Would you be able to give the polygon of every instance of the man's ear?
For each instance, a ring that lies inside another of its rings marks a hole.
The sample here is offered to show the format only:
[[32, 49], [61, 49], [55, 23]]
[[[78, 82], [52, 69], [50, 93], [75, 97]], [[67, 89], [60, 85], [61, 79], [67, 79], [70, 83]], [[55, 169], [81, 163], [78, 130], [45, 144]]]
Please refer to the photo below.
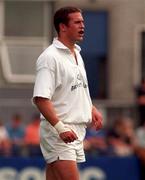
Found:
[[66, 25], [62, 23], [59, 24], [60, 31], [65, 32], [66, 30]]

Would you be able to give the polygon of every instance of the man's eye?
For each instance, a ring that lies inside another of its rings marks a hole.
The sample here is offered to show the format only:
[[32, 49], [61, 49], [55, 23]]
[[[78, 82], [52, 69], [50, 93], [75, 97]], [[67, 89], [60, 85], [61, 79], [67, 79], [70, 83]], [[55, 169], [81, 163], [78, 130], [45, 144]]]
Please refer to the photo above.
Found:
[[82, 21], [75, 21], [75, 23], [80, 23]]

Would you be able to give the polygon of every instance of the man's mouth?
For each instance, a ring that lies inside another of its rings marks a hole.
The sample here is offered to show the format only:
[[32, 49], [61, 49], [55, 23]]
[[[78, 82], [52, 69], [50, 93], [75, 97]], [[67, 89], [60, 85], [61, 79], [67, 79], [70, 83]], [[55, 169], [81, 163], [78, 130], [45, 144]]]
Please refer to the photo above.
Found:
[[80, 30], [79, 33], [80, 35], [84, 35], [84, 30]]

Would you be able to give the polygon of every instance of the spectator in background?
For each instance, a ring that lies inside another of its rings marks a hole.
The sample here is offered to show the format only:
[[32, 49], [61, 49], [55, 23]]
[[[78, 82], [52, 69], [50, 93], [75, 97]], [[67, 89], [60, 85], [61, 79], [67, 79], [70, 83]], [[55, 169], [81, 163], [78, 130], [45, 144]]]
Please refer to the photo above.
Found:
[[7, 130], [3, 124], [1, 120], [0, 122], [0, 155], [3, 156], [7, 156], [11, 155], [11, 145], [8, 134]]
[[145, 148], [145, 121], [144, 124], [136, 129], [136, 134], [138, 141], [138, 145]]
[[136, 139], [134, 125], [133, 120], [127, 117], [122, 117], [115, 120], [113, 126], [109, 131], [108, 129], [107, 136], [107, 140], [109, 148], [112, 152], [112, 155], [123, 156], [128, 156], [134, 154], [134, 145], [136, 145]]
[[139, 116], [139, 126], [140, 126], [144, 125], [145, 121], [145, 78], [143, 78], [141, 82], [141, 85], [136, 89], [137, 101], [138, 110]]
[[24, 144], [24, 138], [25, 132], [24, 125], [22, 123], [22, 116], [20, 114], [16, 113], [17, 114], [14, 114], [10, 123], [7, 127], [8, 132], [10, 139], [12, 143], [12, 155], [16, 156], [18, 155], [22, 155]]
[[105, 138], [106, 140], [106, 134], [104, 129], [102, 129], [98, 131], [96, 131], [96, 128], [92, 125], [88, 126], [88, 127], [86, 131], [86, 136], [84, 140], [84, 148], [85, 152], [91, 154], [89, 153], [96, 155], [107, 155], [108, 153], [108, 148]]
[[33, 121], [29, 123], [26, 128], [25, 135], [25, 144], [27, 148], [28, 152], [28, 155], [33, 156], [37, 156], [41, 155], [41, 152], [39, 144], [40, 142], [39, 129], [40, 119], [40, 115], [36, 114], [34, 116], [33, 114], [32, 120]]
[[139, 146], [135, 147], [135, 152], [139, 159], [140, 159], [141, 165], [142, 179], [144, 180], [145, 178], [145, 77], [144, 77], [141, 82], [140, 86], [136, 89], [137, 101], [137, 105], [139, 117], [139, 124], [138, 122], [139, 127], [137, 128], [136, 133], [138, 141], [138, 145]]
[[112, 155], [121, 156], [129, 156], [133, 155], [137, 156], [140, 162], [141, 176], [141, 180], [144, 180], [145, 178], [145, 147], [142, 146], [139, 141], [140, 141], [136, 135], [135, 127], [134, 126], [134, 120], [127, 117], [121, 117], [115, 121], [112, 128], [108, 131], [107, 135], [107, 139], [108, 145], [112, 151]]
[[138, 157], [140, 161], [141, 177], [142, 180], [145, 180], [145, 121], [144, 124], [136, 129], [136, 134], [138, 142], [137, 146], [134, 148], [135, 152], [135, 153]]

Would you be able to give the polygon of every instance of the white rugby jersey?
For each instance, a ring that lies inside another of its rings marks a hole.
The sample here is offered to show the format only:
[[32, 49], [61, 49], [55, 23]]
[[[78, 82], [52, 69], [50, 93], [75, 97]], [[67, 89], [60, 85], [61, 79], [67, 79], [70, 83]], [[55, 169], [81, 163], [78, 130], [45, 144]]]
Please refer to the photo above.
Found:
[[[89, 92], [87, 79], [83, 61], [80, 52], [80, 47], [77, 45], [75, 45], [75, 51], [77, 59], [78, 64], [76, 64], [76, 61], [70, 50], [63, 44], [55, 38], [52, 43], [39, 57], [36, 64], [36, 70], [37, 70], [35, 83], [34, 88], [33, 97], [42, 97], [50, 99], [54, 106], [56, 112], [59, 119], [65, 123], [71, 123], [75, 124], [91, 122], [92, 116], [92, 104]], [[45, 118], [42, 116], [41, 114], [41, 118]]]

